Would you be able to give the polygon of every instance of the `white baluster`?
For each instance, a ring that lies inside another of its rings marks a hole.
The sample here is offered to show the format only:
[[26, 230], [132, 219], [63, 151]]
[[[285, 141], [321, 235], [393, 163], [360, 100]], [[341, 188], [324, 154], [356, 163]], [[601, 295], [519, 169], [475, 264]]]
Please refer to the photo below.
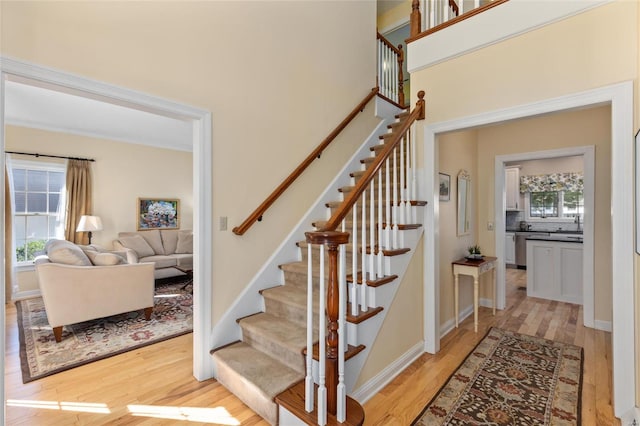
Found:
[[480, 0], [474, 0], [474, 8], [479, 8], [480, 6]]
[[346, 397], [345, 374], [345, 343], [346, 333], [345, 320], [346, 312], [345, 308], [346, 282], [346, 245], [339, 245], [339, 305], [338, 322], [339, 326], [338, 331], [338, 375], [337, 398], [337, 406], [336, 415], [338, 422], [343, 422], [346, 418]]
[[388, 156], [385, 162], [386, 172], [386, 186], [385, 209], [386, 222], [385, 231], [385, 248], [390, 249], [391, 247], [391, 229], [392, 225], [391, 210], [391, 193], [390, 170], [390, 161]]
[[367, 242], [366, 233], [367, 228], [366, 225], [366, 189], [364, 189], [362, 196], [361, 235], [362, 233], [361, 246], [361, 273], [362, 277], [361, 280], [360, 295], [361, 297], [360, 308], [363, 312], [368, 310], [367, 303], [367, 271], [366, 240]]
[[393, 240], [393, 249], [399, 248], [398, 243], [398, 193], [397, 170], [397, 159], [396, 152], [397, 148], [395, 148], [392, 153], [393, 159]]
[[403, 136], [400, 141], [399, 146], [400, 144], [400, 211], [399, 224], [406, 224], [405, 209], [405, 203], [406, 199], [405, 192], [405, 169], [404, 146], [404, 142], [405, 136]]
[[312, 368], [313, 356], [313, 287], [312, 264], [312, 244], [308, 243], [307, 255], [308, 259], [307, 276], [307, 336], [306, 369], [305, 386], [305, 410], [310, 413], [313, 410], [314, 402], [314, 388]]
[[369, 256], [369, 271], [370, 277], [374, 280], [376, 276], [375, 262], [374, 261], [375, 257], [374, 253], [375, 245], [375, 183], [375, 176], [370, 183], [370, 206], [369, 210], [370, 214], [369, 219], [369, 244], [370, 248], [368, 258]]
[[427, 29], [433, 28], [436, 24], [435, 22], [436, 6], [436, 0], [430, 0], [429, 3], [429, 24]]
[[411, 204], [410, 193], [411, 195], [410, 186], [411, 160], [410, 155], [410, 134], [408, 130], [404, 140], [405, 144], [405, 158], [406, 156], [405, 165], [405, 217], [406, 223], [411, 223]]
[[378, 208], [377, 206], [378, 214], [377, 237], [378, 254], [377, 252], [377, 277], [379, 278], [384, 276], [383, 267], [382, 239], [383, 233], [382, 227], [383, 225], [383, 182], [383, 177], [382, 170], [379, 170], [378, 175]]
[[394, 70], [393, 74], [394, 94], [394, 101], [397, 102], [399, 101], [399, 87], [398, 76], [399, 72], [398, 67], [398, 53], [394, 51], [393, 58]]
[[[415, 125], [415, 121], [410, 128], [411, 146], [412, 156], [411, 154], [412, 166], [412, 192], [411, 194], [412, 200], [417, 200], [417, 177], [416, 166], [417, 168], [416, 158]], [[412, 223], [418, 223], [417, 216], [417, 207], [412, 208]]]
[[443, 23], [448, 21], [449, 8], [448, 4], [448, 0], [444, 0], [442, 3], [442, 20], [441, 22]]
[[318, 390], [318, 424], [322, 426], [326, 425], [327, 419], [327, 403], [326, 376], [326, 353], [325, 335], [326, 331], [325, 318], [325, 276], [324, 253], [325, 247], [321, 244], [320, 251], [320, 268], [319, 272], [320, 276], [319, 292], [319, 366], [318, 379], [319, 377]]
[[352, 211], [352, 232], [351, 236], [352, 246], [352, 277], [351, 298], [350, 296], [351, 304], [351, 315], [356, 316], [358, 312], [357, 283], [358, 252], [357, 248], [358, 238], [357, 209], [358, 204], [356, 200], [353, 206]]

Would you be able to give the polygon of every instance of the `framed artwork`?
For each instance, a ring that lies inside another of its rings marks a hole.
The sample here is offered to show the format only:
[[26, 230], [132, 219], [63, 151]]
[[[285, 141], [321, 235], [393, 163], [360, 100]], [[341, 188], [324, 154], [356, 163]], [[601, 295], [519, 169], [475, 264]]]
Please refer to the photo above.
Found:
[[450, 201], [450, 188], [451, 180], [450, 175], [442, 173], [439, 173], [439, 201]]
[[138, 198], [137, 225], [137, 230], [166, 229], [179, 229], [179, 199], [164, 199], [142, 198]]

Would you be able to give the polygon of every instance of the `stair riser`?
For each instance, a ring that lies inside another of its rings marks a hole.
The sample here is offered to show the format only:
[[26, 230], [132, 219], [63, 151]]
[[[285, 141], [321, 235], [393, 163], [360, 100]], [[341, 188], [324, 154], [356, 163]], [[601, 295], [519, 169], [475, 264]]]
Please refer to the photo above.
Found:
[[280, 361], [294, 370], [303, 373], [305, 372], [304, 359], [300, 351], [302, 348], [295, 350], [276, 344], [270, 340], [259, 334], [242, 326], [242, 320], [240, 324], [242, 328], [243, 342], [244, 342]]
[[[300, 306], [288, 304], [279, 300], [265, 297], [265, 310], [266, 312], [284, 319], [290, 320], [302, 326], [306, 326], [306, 317], [307, 315], [306, 306]], [[318, 321], [319, 304], [317, 300], [315, 300], [313, 311], [313, 324], [314, 330], [318, 329], [319, 319]]]

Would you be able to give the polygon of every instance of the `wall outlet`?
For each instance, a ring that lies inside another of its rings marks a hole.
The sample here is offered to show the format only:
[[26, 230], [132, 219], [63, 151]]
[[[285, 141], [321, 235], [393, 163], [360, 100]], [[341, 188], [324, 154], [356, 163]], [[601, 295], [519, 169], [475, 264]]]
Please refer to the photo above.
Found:
[[223, 216], [224, 217], [220, 217], [219, 224], [219, 230], [222, 231], [226, 231], [227, 229], [227, 217]]
[[487, 222], [487, 230], [489, 231], [493, 231], [494, 229], [494, 223], [492, 222]]

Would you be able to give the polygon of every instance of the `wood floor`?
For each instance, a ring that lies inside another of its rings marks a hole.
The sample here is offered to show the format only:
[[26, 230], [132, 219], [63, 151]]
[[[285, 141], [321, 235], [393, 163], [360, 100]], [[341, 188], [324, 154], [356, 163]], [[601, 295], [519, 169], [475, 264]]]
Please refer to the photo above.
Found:
[[[7, 339], [5, 381], [7, 425], [173, 425], [178, 424], [201, 425], [268, 425], [263, 420], [214, 380], [198, 382], [192, 377], [192, 334], [183, 336], [25, 384], [21, 378], [15, 306], [6, 304], [7, 316], [5, 324]], [[366, 425], [408, 425], [412, 421], [491, 326], [576, 344], [584, 347], [585, 354], [582, 411], [584, 425], [620, 425], [611, 413], [611, 334], [581, 327], [582, 310], [579, 306], [526, 297], [524, 274], [516, 270], [507, 270], [507, 309], [492, 316], [490, 309], [480, 308], [478, 333], [473, 333], [473, 321], [471, 316], [442, 340], [440, 352], [436, 355], [423, 355], [374, 397], [365, 404]]]

